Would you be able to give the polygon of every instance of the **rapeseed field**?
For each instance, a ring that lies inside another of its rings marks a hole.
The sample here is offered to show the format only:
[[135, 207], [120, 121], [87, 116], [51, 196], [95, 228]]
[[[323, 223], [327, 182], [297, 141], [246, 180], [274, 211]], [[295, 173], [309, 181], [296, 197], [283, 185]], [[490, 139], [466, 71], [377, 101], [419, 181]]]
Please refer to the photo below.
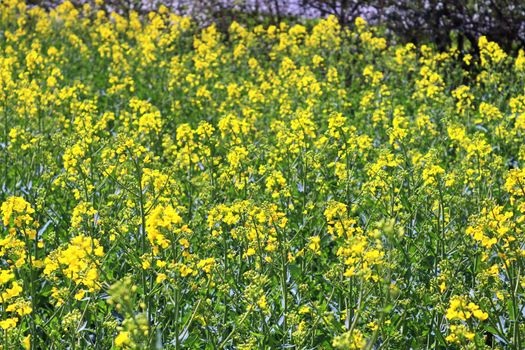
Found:
[[0, 348], [6, 349], [525, 349], [525, 53], [510, 54], [482, 36], [470, 54], [456, 50], [438, 51], [431, 45], [402, 44], [359, 17], [350, 28], [341, 27], [334, 17], [296, 24], [245, 27], [234, 21], [225, 33], [213, 26], [203, 27], [162, 7], [146, 15], [107, 13], [94, 6], [74, 7], [68, 0], [50, 11], [15, 0], [3, 0], [0, 7]]

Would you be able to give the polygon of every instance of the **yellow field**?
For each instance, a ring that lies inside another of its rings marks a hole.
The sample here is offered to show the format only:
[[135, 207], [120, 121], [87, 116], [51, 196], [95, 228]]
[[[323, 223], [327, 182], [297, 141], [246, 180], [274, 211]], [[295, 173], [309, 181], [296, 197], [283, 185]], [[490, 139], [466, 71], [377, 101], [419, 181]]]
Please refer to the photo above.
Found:
[[0, 324], [3, 349], [525, 349], [525, 169], [525, 54], [509, 54], [482, 36], [470, 55], [452, 48], [440, 53], [430, 45], [397, 44], [359, 17], [351, 28], [341, 28], [333, 16], [306, 24], [246, 28], [234, 22], [225, 34], [212, 27], [200, 28], [190, 19], [177, 16], [164, 7], [145, 16], [108, 14], [88, 5], [78, 9], [67, 1], [50, 12], [13, 0], [0, 3], [0, 233]]

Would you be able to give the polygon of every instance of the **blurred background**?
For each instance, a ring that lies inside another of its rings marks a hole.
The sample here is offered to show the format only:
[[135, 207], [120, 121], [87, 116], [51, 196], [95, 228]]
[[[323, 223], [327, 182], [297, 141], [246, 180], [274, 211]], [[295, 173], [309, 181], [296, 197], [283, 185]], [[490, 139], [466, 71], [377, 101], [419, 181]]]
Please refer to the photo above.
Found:
[[[525, 46], [525, 0], [376, 0], [150, 0], [146, 1], [128, 0], [106, 0], [101, 6], [107, 11], [115, 11], [125, 13], [133, 10], [143, 13], [156, 9], [162, 4], [182, 15], [190, 16], [203, 26], [216, 23], [219, 29], [225, 31], [233, 20], [248, 25], [267, 24], [276, 24], [282, 21], [306, 24], [313, 19], [330, 15], [335, 15], [343, 26], [351, 25], [357, 16], [361, 16], [370, 23], [384, 28], [386, 35], [391, 34], [394, 39], [402, 42], [425, 43], [433, 43], [439, 49], [447, 49], [452, 45], [465, 52], [476, 48], [477, 39], [482, 35], [487, 36], [489, 40], [496, 41], [509, 52]], [[62, 2], [50, 0], [29, 0], [29, 4], [52, 7]], [[88, 0], [71, 0], [79, 6], [87, 2], [94, 3]]]

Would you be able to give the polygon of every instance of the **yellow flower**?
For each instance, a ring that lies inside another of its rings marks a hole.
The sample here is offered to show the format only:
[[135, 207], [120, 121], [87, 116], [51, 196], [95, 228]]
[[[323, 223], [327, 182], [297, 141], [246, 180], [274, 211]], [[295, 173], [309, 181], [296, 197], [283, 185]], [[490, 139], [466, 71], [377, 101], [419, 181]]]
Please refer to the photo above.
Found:
[[23, 346], [25, 350], [29, 350], [31, 346], [31, 334], [28, 334], [27, 336], [23, 338], [22, 343]]
[[167, 275], [164, 273], [159, 273], [156, 278], [156, 283], [158, 283], [158, 284], [163, 282], [163, 281], [167, 279]]
[[146, 230], [148, 239], [153, 246], [159, 246], [164, 249], [169, 247], [170, 241], [162, 231], [170, 231], [174, 230], [176, 226], [182, 224], [182, 219], [174, 207], [170, 205], [164, 206], [158, 205], [146, 216]]
[[5, 284], [13, 279], [14, 279], [14, 275], [12, 271], [10, 270], [0, 270], [0, 285], [4, 285]]
[[121, 331], [117, 336], [115, 339], [115, 345], [118, 347], [122, 347], [126, 345], [130, 344], [130, 336], [129, 332], [125, 331]]
[[200, 260], [197, 264], [197, 268], [199, 268], [203, 270], [204, 272], [209, 273], [211, 272], [211, 270], [215, 265], [215, 258], [212, 257], [210, 258]]
[[320, 241], [321, 241], [319, 236], [312, 236], [314, 237], [310, 237], [309, 240], [308, 248], [317, 254], [320, 254]]
[[0, 328], [5, 329], [3, 330], [8, 330], [13, 328], [16, 327], [18, 320], [18, 318], [14, 317], [16, 318], [9, 318], [0, 321]]
[[16, 197], [12, 196], [7, 198], [7, 200], [3, 202], [0, 208], [1, 213], [4, 226], [9, 226], [10, 221], [13, 220], [15, 226], [20, 227], [24, 224], [30, 224], [33, 220], [30, 215], [35, 212], [31, 205], [21, 197]]
[[85, 294], [86, 293], [84, 289], [80, 289], [74, 296], [75, 299], [78, 300], [82, 300], [84, 298]]
[[446, 173], [444, 169], [438, 165], [433, 164], [424, 168], [422, 173], [422, 177], [424, 181], [424, 185], [428, 186], [431, 185], [435, 185], [442, 174]]
[[258, 299], [257, 304], [262, 310], [266, 310], [268, 307], [266, 296], [267, 295], [263, 295]]
[[245, 253], [245, 257], [249, 257], [255, 255], [256, 253], [255, 249], [250, 247], [250, 249], [249, 247]]
[[305, 314], [311, 313], [310, 312], [311, 310], [309, 306], [305, 305], [301, 306], [298, 312], [300, 315]]
[[447, 319], [452, 320], [456, 320], [465, 321], [469, 319], [473, 316], [482, 322], [488, 318], [488, 313], [482, 311], [479, 306], [472, 302], [467, 302], [466, 297], [460, 296], [453, 296], [450, 301], [450, 304], [446, 314]]
[[332, 344], [334, 348], [338, 349], [351, 350], [355, 350], [364, 349], [367, 343], [366, 339], [362, 332], [358, 329], [354, 329], [353, 331], [349, 331], [341, 335], [334, 338]]
[[505, 58], [506, 60], [507, 55], [500, 47], [497, 43], [488, 41], [487, 36], [481, 36], [478, 41], [478, 45], [480, 50], [481, 65], [485, 68], [490, 67], [491, 63], [497, 64], [501, 63]]
[[22, 288], [16, 281], [12, 283], [12, 287], [11, 288], [7, 288], [2, 294], [2, 299], [5, 301], [9, 300], [18, 296], [22, 293]]
[[77, 285], [82, 285], [88, 288], [90, 292], [100, 289], [98, 267], [100, 264], [99, 258], [104, 255], [103, 249], [98, 240], [82, 235], [80, 235], [72, 238], [69, 245], [51, 252], [44, 260], [44, 275], [49, 276], [58, 273], [71, 280]]

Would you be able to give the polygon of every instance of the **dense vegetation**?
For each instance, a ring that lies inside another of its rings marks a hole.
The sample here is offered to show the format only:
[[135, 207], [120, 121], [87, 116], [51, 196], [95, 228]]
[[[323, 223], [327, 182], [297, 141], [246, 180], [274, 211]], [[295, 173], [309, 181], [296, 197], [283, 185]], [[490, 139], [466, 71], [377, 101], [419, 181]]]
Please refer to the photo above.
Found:
[[312, 28], [284, 24], [246, 28], [234, 22], [224, 34], [213, 25], [201, 29], [189, 18], [177, 16], [164, 7], [145, 15], [107, 13], [87, 4], [79, 9], [67, 1], [49, 11], [14, 0], [0, 3], [0, 232], [0, 339], [3, 349], [223, 349], [524, 349], [525, 255], [523, 226], [525, 218], [525, 52], [511, 55], [481, 35], [475, 56], [452, 48], [439, 52], [433, 45], [395, 44], [383, 38], [379, 29], [358, 18], [351, 28], [342, 27], [334, 16], [317, 21]]
[[[493, 0], [470, 0], [466, 1], [450, 0], [197, 0], [106, 0], [102, 1], [88, 0], [71, 0], [74, 5], [79, 6], [86, 3], [97, 3], [103, 10], [129, 14], [130, 10], [144, 14], [162, 5], [167, 7], [178, 14], [191, 17], [193, 21], [202, 26], [214, 23], [221, 32], [226, 32], [230, 24], [234, 21], [251, 27], [256, 24], [277, 25], [282, 21], [289, 23], [304, 23], [310, 19], [334, 15], [342, 27], [347, 27], [358, 17], [363, 17], [370, 23], [387, 29], [391, 40], [404, 43], [411, 42], [418, 45], [430, 43], [442, 51], [454, 45], [462, 51], [477, 52], [477, 41], [480, 36], [487, 36], [488, 40], [496, 41], [503, 48], [511, 52], [525, 45], [525, 1]], [[30, 4], [51, 8], [62, 2], [61, 0], [28, 0]]]

